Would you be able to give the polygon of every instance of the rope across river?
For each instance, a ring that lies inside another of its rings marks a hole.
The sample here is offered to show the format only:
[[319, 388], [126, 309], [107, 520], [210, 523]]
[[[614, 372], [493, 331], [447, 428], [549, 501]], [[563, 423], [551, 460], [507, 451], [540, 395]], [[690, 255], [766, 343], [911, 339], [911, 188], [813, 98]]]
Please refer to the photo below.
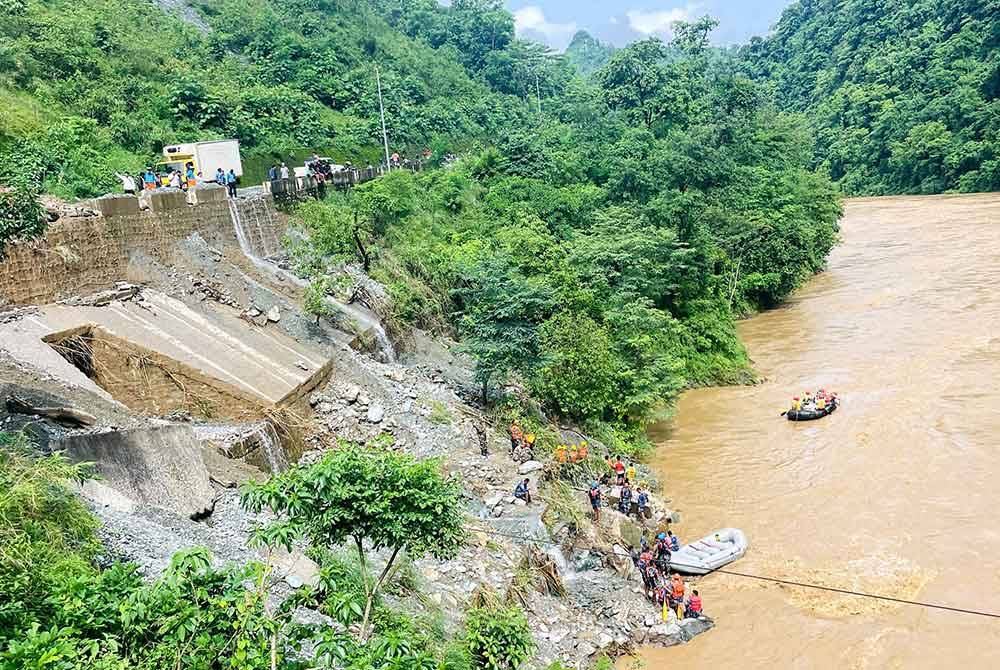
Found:
[[[853, 590], [795, 581], [723, 569], [718, 569], [713, 572], [743, 578], [823, 591], [920, 607], [996, 619], [1000, 619], [1000, 613], [912, 600], [862, 592]], [[467, 530], [543, 544], [558, 546], [558, 542], [476, 527], [466, 526]], [[672, 563], [671, 565], [683, 568], [687, 566]]]

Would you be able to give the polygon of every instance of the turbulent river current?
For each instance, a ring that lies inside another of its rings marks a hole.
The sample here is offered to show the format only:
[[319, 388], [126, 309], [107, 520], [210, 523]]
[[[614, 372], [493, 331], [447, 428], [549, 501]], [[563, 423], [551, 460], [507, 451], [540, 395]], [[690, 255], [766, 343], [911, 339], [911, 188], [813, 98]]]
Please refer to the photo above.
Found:
[[[653, 430], [659, 448], [654, 462], [683, 520], [674, 529], [690, 540], [726, 525], [744, 529], [751, 549], [733, 570], [969, 609], [1000, 612], [1000, 195], [943, 197], [864, 199], [846, 202], [841, 244], [830, 255], [828, 270], [813, 279], [784, 306], [741, 323], [739, 330], [763, 383], [757, 386], [703, 389], [684, 394], [674, 420]], [[697, 586], [718, 627], [683, 646], [642, 652], [648, 668], [996, 668], [1000, 667], [1000, 620], [889, 603], [717, 574], [701, 579]], [[839, 392], [844, 403], [834, 416], [799, 425], [778, 417], [795, 394], [821, 387]]]

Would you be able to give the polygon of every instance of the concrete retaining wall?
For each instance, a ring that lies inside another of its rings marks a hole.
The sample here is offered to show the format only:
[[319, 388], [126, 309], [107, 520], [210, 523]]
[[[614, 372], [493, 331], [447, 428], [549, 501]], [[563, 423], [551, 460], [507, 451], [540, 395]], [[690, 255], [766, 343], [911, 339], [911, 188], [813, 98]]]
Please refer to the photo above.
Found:
[[[44, 237], [38, 240], [9, 244], [0, 263], [0, 304], [41, 304], [53, 302], [75, 295], [84, 295], [112, 286], [114, 282], [125, 278], [129, 254], [140, 251], [162, 261], [167, 259], [173, 244], [198, 231], [206, 240], [228, 243], [236, 243], [229, 202], [222, 187], [212, 185], [200, 187], [188, 193], [163, 189], [141, 194], [139, 198], [122, 195], [105, 196], [92, 201], [92, 207], [101, 215], [88, 217], [63, 218], [51, 225]], [[285, 231], [278, 216], [258, 216], [263, 225], [275, 229], [264, 231], [263, 236], [270, 240], [279, 240]], [[270, 196], [258, 196], [262, 202], [253, 205], [273, 214], [273, 202]], [[240, 202], [241, 208], [251, 204]]]

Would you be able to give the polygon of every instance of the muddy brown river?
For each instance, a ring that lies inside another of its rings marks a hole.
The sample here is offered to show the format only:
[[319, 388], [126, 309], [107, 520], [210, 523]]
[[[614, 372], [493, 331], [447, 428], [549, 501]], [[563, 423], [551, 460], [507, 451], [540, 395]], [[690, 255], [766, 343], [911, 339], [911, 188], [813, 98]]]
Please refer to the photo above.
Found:
[[[848, 200], [842, 226], [842, 242], [830, 256], [828, 271], [811, 280], [786, 305], [743, 322], [738, 328], [764, 384], [751, 387], [694, 390], [681, 397], [675, 420], [652, 431], [659, 445], [655, 463], [683, 520], [675, 529], [684, 541], [726, 525], [744, 529], [751, 549], [733, 570], [1000, 613], [1000, 194], [975, 196]], [[701, 579], [697, 586], [718, 627], [684, 646], [643, 652], [647, 668], [1000, 668], [1000, 620], [780, 586], [718, 574]], [[816, 422], [797, 424], [778, 417], [795, 393], [820, 387], [839, 392], [844, 404], [834, 415]]]

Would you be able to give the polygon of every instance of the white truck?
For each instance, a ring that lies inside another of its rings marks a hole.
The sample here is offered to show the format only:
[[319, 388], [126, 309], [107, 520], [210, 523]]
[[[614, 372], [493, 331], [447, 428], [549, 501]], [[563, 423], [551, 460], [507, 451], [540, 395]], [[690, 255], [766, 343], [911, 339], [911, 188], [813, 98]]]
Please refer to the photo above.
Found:
[[192, 163], [196, 174], [201, 174], [201, 179], [206, 181], [214, 179], [217, 170], [221, 168], [227, 174], [231, 168], [238, 177], [242, 177], [243, 171], [239, 148], [239, 142], [235, 140], [217, 140], [164, 146], [162, 152], [164, 159], [162, 167], [166, 171], [179, 170], [183, 176], [186, 171], [186, 164]]

